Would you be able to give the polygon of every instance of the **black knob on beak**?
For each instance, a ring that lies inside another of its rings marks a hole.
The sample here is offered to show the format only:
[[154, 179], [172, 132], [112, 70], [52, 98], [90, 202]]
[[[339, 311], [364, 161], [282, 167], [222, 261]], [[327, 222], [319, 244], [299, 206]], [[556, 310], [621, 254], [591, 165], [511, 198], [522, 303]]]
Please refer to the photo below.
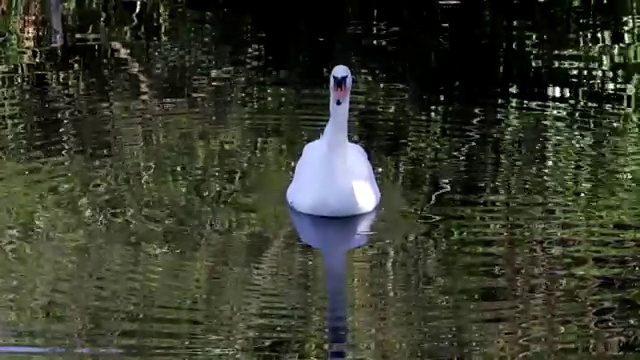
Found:
[[347, 77], [346, 75], [341, 77], [335, 76], [333, 76], [335, 90], [343, 90], [346, 88], [347, 82]]

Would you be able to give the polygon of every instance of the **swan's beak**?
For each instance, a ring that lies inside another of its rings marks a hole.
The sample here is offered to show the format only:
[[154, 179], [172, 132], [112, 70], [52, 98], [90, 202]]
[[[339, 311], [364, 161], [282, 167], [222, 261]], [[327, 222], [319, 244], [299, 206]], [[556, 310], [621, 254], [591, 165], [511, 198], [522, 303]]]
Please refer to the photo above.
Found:
[[338, 106], [342, 104], [346, 99], [348, 94], [347, 84], [346, 81], [346, 77], [341, 77], [343, 78], [335, 78], [334, 83], [334, 87], [332, 90], [333, 93], [333, 97], [335, 101]]

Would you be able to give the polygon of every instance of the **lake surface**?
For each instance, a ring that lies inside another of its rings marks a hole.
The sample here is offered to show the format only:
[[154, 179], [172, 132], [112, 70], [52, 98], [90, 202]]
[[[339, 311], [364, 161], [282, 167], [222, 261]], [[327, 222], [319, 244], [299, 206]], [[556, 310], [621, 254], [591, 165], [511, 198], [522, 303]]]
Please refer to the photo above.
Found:
[[[1, 2], [0, 43], [0, 347], [4, 358], [73, 358], [93, 353], [95, 358], [238, 359], [321, 359], [346, 357], [356, 359], [483, 359], [487, 358], [584, 359], [640, 353], [640, 222], [640, 133], [636, 115], [639, 19], [630, 5], [561, 4], [552, 9], [548, 2], [523, 2], [498, 12], [498, 5], [475, 9], [449, 1], [383, 18], [374, 9], [350, 8], [336, 25], [278, 15], [268, 21], [259, 11], [194, 9], [157, 2], [133, 16], [135, 2], [120, 4], [106, 17], [89, 2], [54, 6]], [[384, 200], [377, 215], [360, 223], [315, 223], [296, 219], [283, 200], [294, 163], [305, 143], [318, 137], [328, 117], [328, 70], [339, 61], [351, 67], [355, 77], [350, 124], [351, 139], [364, 145], [375, 167]]]

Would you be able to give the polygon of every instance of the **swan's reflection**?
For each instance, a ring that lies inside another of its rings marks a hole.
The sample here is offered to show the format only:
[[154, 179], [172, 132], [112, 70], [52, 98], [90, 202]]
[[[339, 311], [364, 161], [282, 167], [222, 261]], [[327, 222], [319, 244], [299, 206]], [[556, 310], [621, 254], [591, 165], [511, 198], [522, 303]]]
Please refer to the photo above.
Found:
[[61, 0], [50, 0], [51, 31], [51, 47], [59, 47], [63, 45], [64, 40], [63, 36], [62, 17], [62, 7]]
[[329, 345], [329, 359], [341, 359], [346, 358], [347, 328], [346, 270], [347, 260], [347, 251], [363, 245], [368, 241], [368, 234], [377, 214], [377, 210], [366, 214], [345, 218], [330, 218], [305, 215], [290, 208], [290, 215], [294, 225], [302, 241], [311, 246], [320, 250], [323, 257], [328, 298], [327, 326]]

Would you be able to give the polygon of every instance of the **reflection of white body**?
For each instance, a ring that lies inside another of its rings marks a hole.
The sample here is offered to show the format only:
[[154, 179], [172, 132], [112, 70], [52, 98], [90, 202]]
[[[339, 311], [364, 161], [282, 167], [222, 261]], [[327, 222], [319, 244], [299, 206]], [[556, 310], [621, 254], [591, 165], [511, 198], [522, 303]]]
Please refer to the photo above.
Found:
[[329, 354], [328, 359], [346, 359], [347, 327], [347, 307], [346, 284], [347, 254], [349, 250], [364, 245], [368, 240], [368, 234], [377, 214], [377, 210], [362, 215], [342, 218], [329, 218], [306, 215], [291, 209], [290, 215], [294, 225], [302, 241], [311, 246], [320, 250], [322, 254], [324, 264], [328, 303], [327, 310], [327, 330], [329, 342]]
[[332, 71], [330, 79], [331, 98], [330, 107], [330, 118], [321, 137], [305, 146], [295, 168], [293, 179], [286, 194], [289, 205], [300, 212], [312, 215], [332, 217], [342, 217], [368, 213], [376, 208], [380, 200], [380, 193], [372, 167], [363, 148], [356, 144], [349, 142], [347, 137], [349, 105], [352, 77], [348, 67], [339, 64]]

